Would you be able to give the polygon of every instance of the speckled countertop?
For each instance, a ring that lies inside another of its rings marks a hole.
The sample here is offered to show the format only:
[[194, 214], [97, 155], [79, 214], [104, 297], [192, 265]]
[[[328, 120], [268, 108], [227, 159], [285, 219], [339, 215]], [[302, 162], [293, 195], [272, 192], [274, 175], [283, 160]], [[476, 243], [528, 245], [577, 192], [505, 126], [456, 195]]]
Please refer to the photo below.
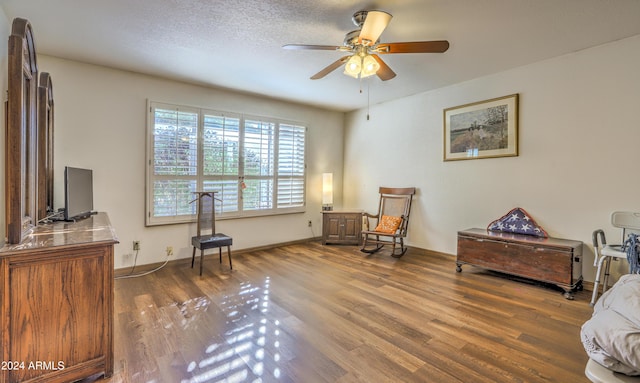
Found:
[[87, 218], [74, 222], [56, 222], [48, 224], [39, 225], [33, 229], [31, 233], [19, 244], [7, 244], [0, 248], [0, 257], [5, 253], [11, 253], [23, 250], [30, 250], [60, 246], [68, 246], [80, 244], [99, 243], [106, 242], [117, 243], [118, 240], [115, 232], [106, 213], [98, 213]]

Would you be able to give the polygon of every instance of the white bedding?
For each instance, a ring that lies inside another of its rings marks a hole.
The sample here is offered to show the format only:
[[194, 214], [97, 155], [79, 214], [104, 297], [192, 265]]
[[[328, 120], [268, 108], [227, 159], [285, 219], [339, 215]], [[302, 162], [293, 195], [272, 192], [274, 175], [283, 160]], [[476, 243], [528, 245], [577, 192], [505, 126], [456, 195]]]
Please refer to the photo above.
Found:
[[612, 288], [605, 292], [595, 304], [592, 318], [583, 324], [581, 331], [581, 337], [583, 345], [590, 358], [611, 370], [629, 375], [640, 375], [640, 274], [629, 274], [621, 277]]

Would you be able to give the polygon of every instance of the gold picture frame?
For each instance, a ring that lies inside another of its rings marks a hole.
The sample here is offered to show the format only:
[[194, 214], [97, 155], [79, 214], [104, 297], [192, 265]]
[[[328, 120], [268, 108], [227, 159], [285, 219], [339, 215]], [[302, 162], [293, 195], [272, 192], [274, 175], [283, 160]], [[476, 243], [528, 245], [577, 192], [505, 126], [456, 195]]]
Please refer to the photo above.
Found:
[[518, 156], [518, 108], [519, 94], [514, 94], [506, 96], [444, 109], [444, 161]]

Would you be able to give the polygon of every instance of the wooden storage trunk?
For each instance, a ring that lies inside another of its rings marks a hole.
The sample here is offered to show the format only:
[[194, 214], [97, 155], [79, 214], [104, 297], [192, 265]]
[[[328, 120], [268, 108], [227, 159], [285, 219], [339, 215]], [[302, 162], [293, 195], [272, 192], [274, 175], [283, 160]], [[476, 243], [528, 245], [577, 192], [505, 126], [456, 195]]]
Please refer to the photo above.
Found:
[[463, 264], [468, 264], [496, 271], [557, 285], [564, 290], [566, 299], [573, 299], [573, 292], [577, 289], [582, 289], [582, 242], [578, 241], [555, 238], [543, 238], [532, 236], [499, 232], [488, 231], [484, 229], [469, 229], [458, 232], [456, 270], [461, 273]]

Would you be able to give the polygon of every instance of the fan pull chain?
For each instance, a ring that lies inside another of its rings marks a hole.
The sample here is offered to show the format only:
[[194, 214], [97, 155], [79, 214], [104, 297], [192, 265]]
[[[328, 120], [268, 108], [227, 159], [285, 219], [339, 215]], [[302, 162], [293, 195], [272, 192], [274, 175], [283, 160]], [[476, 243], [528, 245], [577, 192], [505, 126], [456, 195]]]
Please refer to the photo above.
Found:
[[[370, 81], [371, 80], [367, 79], [367, 114], [366, 118], [368, 122], [370, 118], [369, 112], [370, 108]], [[359, 93], [361, 94], [363, 93], [362, 80], [363, 82], [362, 77], [359, 77]]]
[[370, 107], [370, 82], [367, 82], [367, 121], [369, 121], [370, 117], [369, 113]]

